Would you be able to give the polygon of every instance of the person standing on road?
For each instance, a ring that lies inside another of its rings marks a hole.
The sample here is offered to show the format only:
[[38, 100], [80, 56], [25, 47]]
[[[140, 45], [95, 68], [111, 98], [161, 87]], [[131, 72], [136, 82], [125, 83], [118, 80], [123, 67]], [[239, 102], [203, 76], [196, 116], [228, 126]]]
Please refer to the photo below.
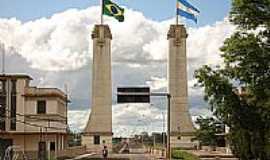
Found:
[[102, 153], [103, 154], [103, 158], [106, 159], [108, 158], [108, 151], [107, 146], [104, 146]]

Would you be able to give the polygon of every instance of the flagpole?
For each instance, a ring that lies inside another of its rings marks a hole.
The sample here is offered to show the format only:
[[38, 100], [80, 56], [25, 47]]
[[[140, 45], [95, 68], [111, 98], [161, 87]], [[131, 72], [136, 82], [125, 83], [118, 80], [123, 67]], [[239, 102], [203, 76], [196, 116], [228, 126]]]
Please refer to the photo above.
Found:
[[180, 24], [179, 23], [179, 19], [178, 12], [179, 5], [178, 0], [176, 0], [176, 25]]
[[101, 21], [101, 25], [103, 25], [103, 20], [104, 22], [103, 17], [103, 7], [104, 3], [103, 5], [104, 1], [105, 0], [100, 0], [101, 10], [101, 18], [100, 16], [101, 20], [100, 23]]

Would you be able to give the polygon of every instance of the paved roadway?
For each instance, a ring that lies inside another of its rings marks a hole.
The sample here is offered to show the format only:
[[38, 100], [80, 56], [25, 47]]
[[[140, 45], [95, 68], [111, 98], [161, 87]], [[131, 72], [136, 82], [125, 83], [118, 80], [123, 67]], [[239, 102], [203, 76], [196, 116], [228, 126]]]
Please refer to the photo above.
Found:
[[[152, 155], [148, 154], [145, 153], [145, 149], [141, 148], [136, 148], [138, 149], [130, 149], [131, 153], [129, 154], [109, 154], [109, 158], [127, 158], [131, 160], [157, 160], [160, 158], [156, 158]], [[101, 155], [93, 154], [84, 154], [86, 155], [82, 155], [75, 158], [72, 160], [79, 160], [83, 158], [102, 158], [102, 156]]]
[[[155, 158], [150, 156], [151, 155], [145, 154], [137, 153], [139, 154], [109, 154], [109, 158], [127, 158], [131, 160], [156, 160]], [[83, 155], [72, 160], [79, 160], [79, 159], [88, 157], [91, 158], [102, 158], [102, 156], [100, 155], [93, 155], [87, 154], [89, 155]]]
[[129, 158], [131, 160], [154, 160], [153, 156], [152, 158], [147, 154], [123, 154], [121, 155], [115, 155], [115, 157], [120, 158], [120, 157], [125, 158]]

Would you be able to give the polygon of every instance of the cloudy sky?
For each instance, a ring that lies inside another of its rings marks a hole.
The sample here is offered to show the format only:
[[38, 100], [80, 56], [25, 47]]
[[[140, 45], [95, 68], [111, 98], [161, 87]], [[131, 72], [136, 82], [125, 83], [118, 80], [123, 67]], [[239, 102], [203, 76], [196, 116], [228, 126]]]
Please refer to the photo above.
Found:
[[[78, 131], [83, 129], [88, 118], [91, 107], [91, 79], [92, 43], [90, 35], [94, 25], [99, 22], [99, 13], [98, 0], [48, 0], [44, 1], [30, 0], [0, 0], [0, 41], [1, 45], [0, 54], [5, 50], [6, 54], [6, 71], [10, 73], [25, 73], [31, 75], [34, 79], [31, 85], [37, 85], [41, 87], [57, 87], [63, 89], [67, 83], [72, 102], [69, 107], [69, 122], [72, 128]], [[167, 68], [166, 61], [168, 50], [168, 44], [166, 36], [170, 24], [174, 24], [175, 0], [117, 0], [118, 3], [126, 8], [124, 23], [119, 23], [110, 17], [105, 17], [105, 23], [109, 24], [113, 33], [112, 52], [112, 58], [113, 64], [112, 68], [114, 101], [113, 110], [113, 126], [115, 135], [129, 135], [143, 131], [162, 131], [164, 118], [166, 114], [166, 99], [152, 99], [152, 104], [140, 104], [116, 105], [115, 88], [120, 85], [146, 85], [151, 86], [152, 91], [166, 91], [167, 81]], [[186, 24], [189, 35], [187, 42], [188, 54], [188, 72], [189, 100], [190, 112], [193, 117], [200, 115], [208, 115], [207, 105], [203, 102], [201, 89], [192, 87], [196, 82], [193, 76], [193, 71], [205, 64], [213, 65], [220, 64], [219, 49], [225, 39], [233, 33], [235, 27], [229, 23], [227, 19], [230, 7], [230, 1], [212, 0], [189, 0], [202, 11], [197, 24], [185, 19], [180, 20]]]

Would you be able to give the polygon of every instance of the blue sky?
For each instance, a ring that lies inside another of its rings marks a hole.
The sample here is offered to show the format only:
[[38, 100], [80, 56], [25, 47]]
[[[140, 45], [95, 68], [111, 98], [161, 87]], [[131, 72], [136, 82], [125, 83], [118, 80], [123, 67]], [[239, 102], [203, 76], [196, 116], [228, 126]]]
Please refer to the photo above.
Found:
[[[97, 5], [99, 4], [99, 0], [0, 0], [0, 18], [8, 18], [15, 17], [20, 20], [24, 21], [34, 20], [43, 17], [49, 17], [55, 13], [60, 12], [66, 10], [70, 8], [86, 8], [90, 6]], [[175, 12], [175, 0], [115, 0], [116, 2], [129, 8], [143, 12], [146, 17], [151, 19], [161, 21], [173, 17]], [[214, 23], [221, 20], [228, 15], [230, 7], [231, 0], [189, 0], [193, 5], [200, 9], [201, 13], [199, 20], [198, 25], [193, 24], [192, 22], [187, 22], [192, 26], [201, 26]]]

